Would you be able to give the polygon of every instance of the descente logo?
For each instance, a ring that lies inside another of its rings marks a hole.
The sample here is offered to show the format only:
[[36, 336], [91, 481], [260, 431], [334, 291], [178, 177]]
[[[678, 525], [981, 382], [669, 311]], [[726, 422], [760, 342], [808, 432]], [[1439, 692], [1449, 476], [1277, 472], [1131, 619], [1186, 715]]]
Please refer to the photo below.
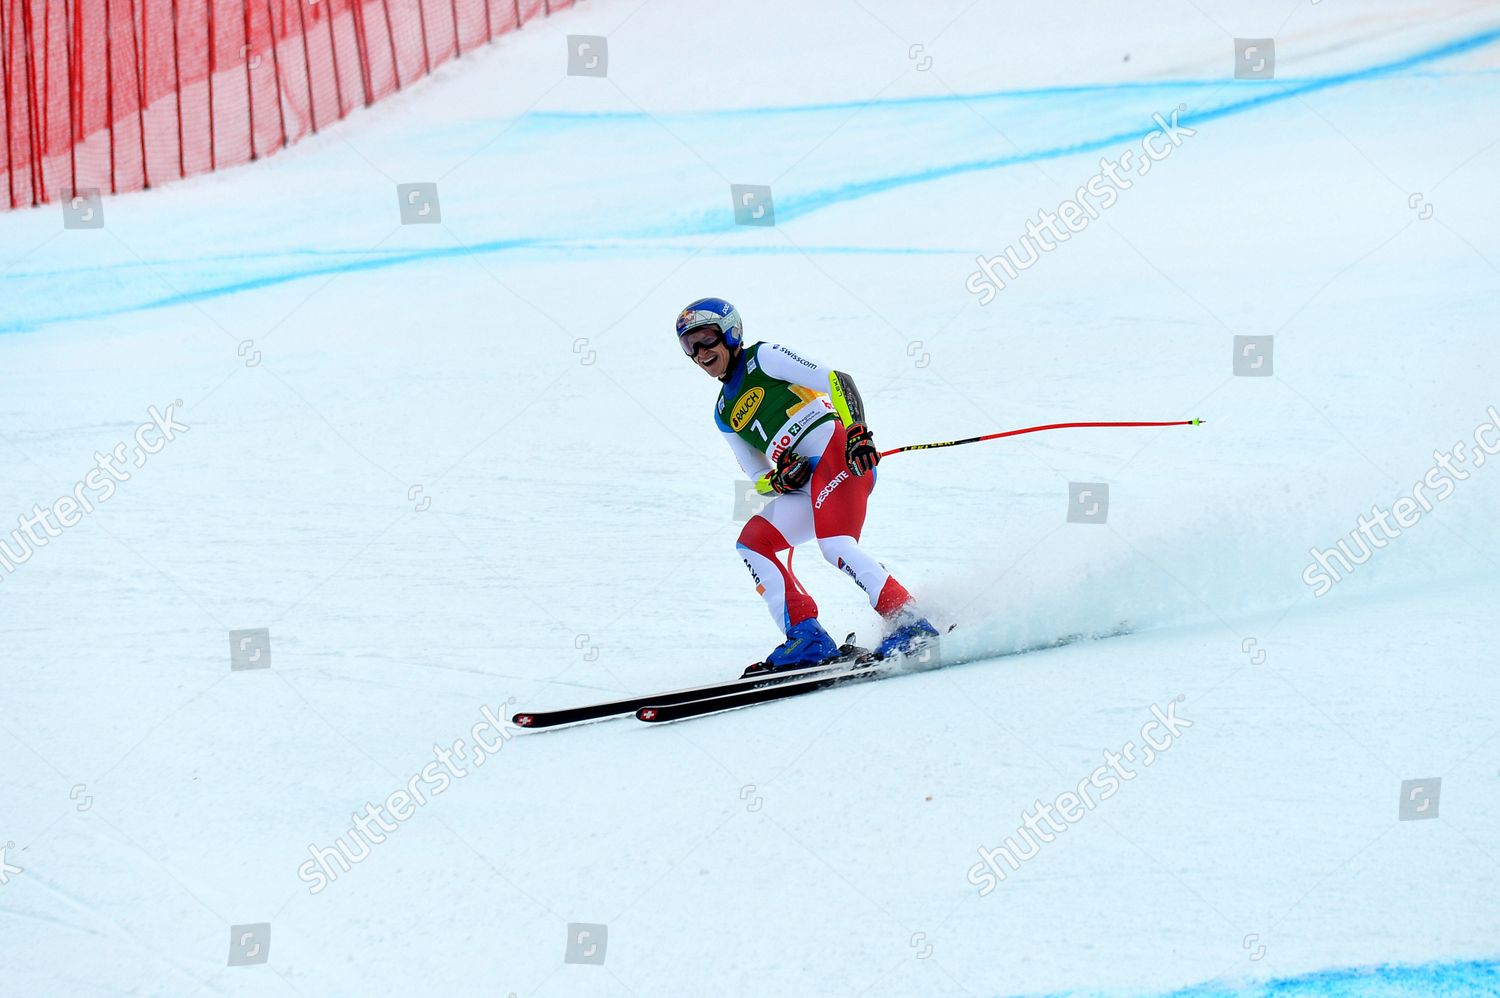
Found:
[[730, 421], [731, 428], [737, 432], [744, 428], [754, 416], [765, 396], [765, 388], [756, 387], [751, 389], [738, 399], [733, 408]]
[[826, 500], [837, 487], [849, 478], [849, 472], [846, 470], [841, 472], [834, 478], [820, 491], [813, 504], [815, 509], [820, 509]]

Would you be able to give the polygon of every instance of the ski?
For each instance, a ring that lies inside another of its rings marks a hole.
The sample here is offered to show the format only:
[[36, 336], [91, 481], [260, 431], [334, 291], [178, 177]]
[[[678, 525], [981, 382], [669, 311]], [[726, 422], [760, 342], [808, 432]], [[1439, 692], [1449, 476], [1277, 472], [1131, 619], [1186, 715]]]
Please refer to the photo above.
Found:
[[809, 676], [758, 689], [733, 690], [696, 700], [676, 700], [670, 703], [655, 702], [636, 708], [635, 715], [638, 720], [649, 723], [670, 722], [798, 696], [849, 683], [877, 679], [900, 673], [914, 673], [981, 660], [1009, 657], [1057, 648], [1083, 641], [1124, 635], [1132, 632], [1129, 624], [1121, 624], [1106, 633], [1077, 633], [999, 653], [982, 653], [947, 661], [930, 661], [924, 648], [910, 654], [886, 659], [870, 658], [836, 670], [832, 674]]
[[672, 704], [700, 700], [747, 689], [773, 686], [842, 671], [852, 661], [870, 654], [866, 649], [855, 646], [851, 640], [842, 646], [837, 659], [813, 667], [725, 680], [699, 686], [547, 711], [518, 712], [512, 716], [511, 722], [521, 728], [540, 729], [631, 714], [648, 705]]
[[637, 719], [649, 723], [668, 722], [796, 696], [837, 685], [859, 680], [872, 679], [890, 672], [897, 660], [875, 659], [830, 671], [825, 675], [817, 675], [772, 685], [729, 692], [701, 699], [666, 703], [653, 702], [638, 708], [634, 712]]

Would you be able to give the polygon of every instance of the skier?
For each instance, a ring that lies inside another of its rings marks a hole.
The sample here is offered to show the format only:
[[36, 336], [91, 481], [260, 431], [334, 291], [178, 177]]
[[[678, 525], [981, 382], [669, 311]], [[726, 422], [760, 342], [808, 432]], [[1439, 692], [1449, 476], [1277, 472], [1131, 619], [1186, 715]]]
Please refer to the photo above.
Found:
[[677, 316], [676, 330], [682, 350], [703, 370], [722, 383], [714, 418], [744, 472], [755, 482], [758, 493], [776, 496], [742, 528], [736, 547], [786, 640], [745, 675], [806, 667], [839, 658], [840, 648], [818, 621], [816, 604], [778, 555], [814, 538], [827, 561], [855, 580], [885, 623], [885, 634], [877, 649], [882, 656], [910, 653], [938, 632], [916, 609], [910, 593], [858, 544], [879, 458], [858, 392], [850, 376], [806, 359], [780, 345], [758, 342], [744, 347], [742, 321], [735, 307], [720, 298], [699, 298]]

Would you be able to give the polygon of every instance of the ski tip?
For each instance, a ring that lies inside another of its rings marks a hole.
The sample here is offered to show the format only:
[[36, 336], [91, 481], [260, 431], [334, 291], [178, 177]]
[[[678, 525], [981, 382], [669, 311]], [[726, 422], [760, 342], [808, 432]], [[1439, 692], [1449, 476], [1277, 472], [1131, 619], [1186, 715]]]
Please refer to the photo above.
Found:
[[645, 722], [652, 722], [657, 720], [659, 713], [656, 707], [647, 706], [637, 709], [635, 717], [639, 720]]
[[1190, 425], [1197, 426], [1203, 424], [1206, 420], [1199, 418], [1195, 418], [1190, 421]]
[[519, 727], [531, 727], [535, 721], [534, 714], [518, 713], [512, 716], [512, 723]]

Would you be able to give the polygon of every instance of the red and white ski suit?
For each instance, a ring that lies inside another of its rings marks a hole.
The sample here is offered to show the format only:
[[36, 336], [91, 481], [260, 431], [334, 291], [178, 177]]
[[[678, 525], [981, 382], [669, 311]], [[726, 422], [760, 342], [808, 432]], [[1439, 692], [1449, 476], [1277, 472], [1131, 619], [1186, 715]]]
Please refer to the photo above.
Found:
[[[805, 432], [791, 445], [795, 453], [814, 463], [810, 481], [796, 492], [778, 495], [744, 525], [736, 546], [772, 616], [783, 632], [805, 619], [818, 616], [816, 603], [790, 570], [790, 549], [815, 539], [825, 560], [848, 576], [865, 592], [873, 608], [883, 617], [892, 618], [912, 599], [908, 591], [858, 543], [877, 472], [856, 477], [845, 458], [846, 430], [836, 415]], [[761, 370], [772, 378], [826, 393], [833, 369], [806, 360], [780, 347], [765, 343], [756, 355]], [[773, 467], [770, 458], [721, 424], [724, 435], [743, 471], [754, 481]]]

